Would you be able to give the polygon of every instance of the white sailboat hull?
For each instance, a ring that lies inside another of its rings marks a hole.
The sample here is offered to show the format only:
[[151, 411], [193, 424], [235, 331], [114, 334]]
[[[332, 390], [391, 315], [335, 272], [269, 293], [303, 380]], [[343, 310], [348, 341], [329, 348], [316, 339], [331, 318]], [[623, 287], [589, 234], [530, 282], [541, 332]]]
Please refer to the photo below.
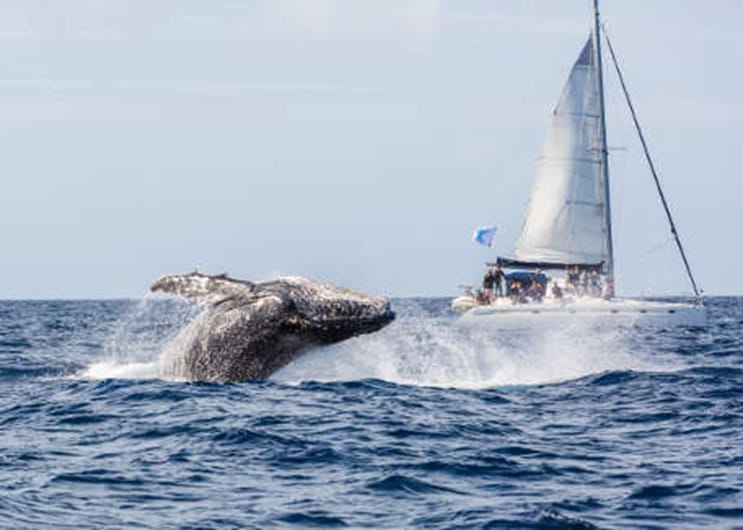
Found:
[[454, 310], [464, 311], [458, 322], [465, 326], [493, 328], [499, 329], [585, 325], [593, 327], [616, 327], [635, 326], [664, 328], [681, 326], [698, 327], [707, 325], [707, 310], [703, 305], [624, 299], [578, 299], [574, 301], [560, 301], [546, 300], [542, 303], [512, 304], [508, 299], [499, 299], [496, 303], [489, 305], [478, 305], [465, 309], [463, 302], [464, 297], [460, 297], [451, 305]]

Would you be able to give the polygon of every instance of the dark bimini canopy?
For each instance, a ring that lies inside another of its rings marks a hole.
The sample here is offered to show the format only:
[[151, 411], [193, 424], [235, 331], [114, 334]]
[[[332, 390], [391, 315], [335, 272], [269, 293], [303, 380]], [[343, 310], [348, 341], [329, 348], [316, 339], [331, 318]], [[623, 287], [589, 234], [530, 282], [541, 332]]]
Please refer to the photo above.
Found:
[[595, 264], [577, 263], [561, 263], [533, 262], [519, 261], [513, 259], [498, 257], [496, 263], [487, 263], [488, 266], [500, 265], [502, 267], [524, 269], [534, 269], [539, 268], [545, 270], [564, 270], [576, 267], [580, 270], [595, 270], [601, 273], [605, 265], [603, 261]]

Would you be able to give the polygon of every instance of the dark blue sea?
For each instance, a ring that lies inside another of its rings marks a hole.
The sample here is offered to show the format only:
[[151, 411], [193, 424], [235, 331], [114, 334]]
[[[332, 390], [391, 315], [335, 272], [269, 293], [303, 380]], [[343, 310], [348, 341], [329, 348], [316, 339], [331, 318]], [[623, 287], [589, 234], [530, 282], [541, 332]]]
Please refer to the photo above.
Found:
[[743, 298], [710, 298], [710, 326], [706, 329], [588, 331], [569, 329], [523, 335], [485, 337], [461, 330], [445, 299], [394, 300], [398, 319], [384, 331], [311, 352], [264, 382], [213, 385], [160, 378], [162, 358], [179, 354], [173, 336], [199, 309], [168, 299], [147, 298], [140, 301], [0, 301], [0, 528], [537, 528], [541, 529], [644, 528], [743, 528]]

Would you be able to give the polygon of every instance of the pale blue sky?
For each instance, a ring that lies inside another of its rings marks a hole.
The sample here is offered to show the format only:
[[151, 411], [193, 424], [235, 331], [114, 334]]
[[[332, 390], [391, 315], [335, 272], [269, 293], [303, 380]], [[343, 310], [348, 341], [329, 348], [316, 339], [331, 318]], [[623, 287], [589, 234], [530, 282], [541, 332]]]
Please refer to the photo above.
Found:
[[[3, 172], [3, 206], [0, 212], [0, 298], [141, 296], [158, 275], [194, 269], [258, 280], [281, 274], [306, 274], [367, 291], [397, 296], [457, 294], [457, 284], [480, 282], [483, 261], [513, 250], [549, 116], [589, 28], [589, 0], [232, 0], [0, 1], [0, 150]], [[700, 284], [710, 293], [743, 293], [743, 251], [739, 243], [743, 188], [738, 160], [743, 148], [743, 1], [604, 0], [602, 9]], [[627, 148], [611, 152], [619, 292], [624, 294], [689, 292], [612, 72], [607, 72], [610, 146]], [[476, 247], [468, 239], [476, 224], [499, 224], [495, 251]]]

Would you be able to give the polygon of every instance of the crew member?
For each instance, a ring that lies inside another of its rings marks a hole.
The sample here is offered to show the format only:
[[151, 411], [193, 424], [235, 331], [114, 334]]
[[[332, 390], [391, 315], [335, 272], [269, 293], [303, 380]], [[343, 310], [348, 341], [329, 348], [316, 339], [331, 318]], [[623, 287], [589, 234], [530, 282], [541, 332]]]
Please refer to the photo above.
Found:
[[490, 303], [492, 300], [493, 287], [495, 280], [495, 274], [493, 270], [489, 268], [486, 273], [483, 279], [483, 297], [486, 303]]
[[527, 294], [532, 301], [536, 303], [541, 303], [544, 295], [543, 287], [542, 283], [536, 280], [532, 280], [531, 284], [529, 287]]
[[503, 297], [504, 295], [504, 283], [505, 275], [500, 265], [496, 265], [494, 273], [495, 296], [498, 297], [498, 296]]
[[544, 290], [544, 286], [542, 283], [543, 276], [541, 272], [541, 269], [537, 267], [534, 272], [531, 278], [531, 284], [529, 285], [528, 294], [531, 299], [535, 302], [540, 303], [545, 293]]
[[509, 295], [510, 293], [512, 303], [515, 304], [524, 302], [525, 300], [524, 294], [522, 289], [521, 282], [517, 281], [518, 280], [513, 280], [509, 286]]
[[600, 296], [601, 292], [600, 278], [597, 271], [594, 268], [591, 272], [589, 282], [590, 296], [596, 297]]
[[567, 283], [569, 287], [571, 287], [576, 295], [579, 294], [579, 284], [580, 274], [579, 270], [577, 266], [573, 266], [568, 269], [567, 276]]
[[611, 281], [607, 280], [604, 282], [603, 297], [606, 300], [610, 300], [614, 295], [613, 285], [612, 285]]

